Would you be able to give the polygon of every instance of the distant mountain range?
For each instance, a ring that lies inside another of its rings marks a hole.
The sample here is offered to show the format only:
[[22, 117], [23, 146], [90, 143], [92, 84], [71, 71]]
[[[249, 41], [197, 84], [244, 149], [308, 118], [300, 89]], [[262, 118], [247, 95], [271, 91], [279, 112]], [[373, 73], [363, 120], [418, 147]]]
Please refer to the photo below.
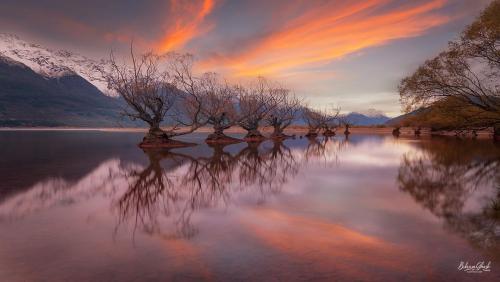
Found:
[[[369, 109], [368, 111], [358, 112], [352, 112], [344, 114], [344, 118], [354, 126], [368, 126], [383, 125], [392, 118], [386, 116], [383, 112], [377, 111], [373, 109]], [[307, 124], [302, 119], [303, 113], [302, 109], [297, 115], [298, 117], [294, 124], [305, 126]]]
[[[63, 50], [52, 50], [39, 45], [26, 42], [14, 35], [0, 33], [0, 127], [26, 127], [39, 126], [98, 127], [135, 126], [142, 124], [122, 119], [120, 113], [125, 104], [116, 94], [107, 89], [106, 82], [104, 75], [109, 66], [106, 60], [96, 61], [81, 55]], [[347, 119], [353, 124], [363, 126], [377, 125], [386, 123], [390, 118], [375, 110], [369, 110], [362, 113], [351, 112], [347, 115]]]
[[382, 125], [386, 123], [387, 121], [391, 119], [382, 113], [372, 109], [368, 111], [361, 113], [356, 112], [352, 112], [346, 115], [346, 119], [353, 124], [359, 126], [365, 126]]

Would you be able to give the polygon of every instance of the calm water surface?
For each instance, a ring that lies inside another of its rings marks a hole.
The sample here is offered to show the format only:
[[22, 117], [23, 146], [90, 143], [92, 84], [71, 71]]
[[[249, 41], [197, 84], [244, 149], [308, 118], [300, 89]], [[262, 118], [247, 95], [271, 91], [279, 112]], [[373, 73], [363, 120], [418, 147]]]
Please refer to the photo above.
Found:
[[[462, 141], [451, 139], [397, 139], [382, 135], [353, 135], [347, 141], [344, 137], [288, 140], [282, 143], [240, 144], [211, 148], [203, 143], [204, 135], [194, 135], [185, 139], [204, 145], [167, 151], [143, 151], [135, 146], [142, 134], [118, 132], [0, 132], [0, 281], [183, 281], [187, 280], [242, 281], [361, 281], [426, 281], [500, 281], [500, 147], [489, 141]], [[461, 261], [475, 264], [480, 261], [491, 262], [491, 272], [466, 273], [457, 269]]]

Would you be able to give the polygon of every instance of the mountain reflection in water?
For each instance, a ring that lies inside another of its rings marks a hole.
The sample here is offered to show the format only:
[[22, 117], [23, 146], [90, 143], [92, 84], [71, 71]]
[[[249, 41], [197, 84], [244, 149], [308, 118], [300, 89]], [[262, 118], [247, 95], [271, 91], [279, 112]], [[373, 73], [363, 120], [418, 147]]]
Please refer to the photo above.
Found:
[[[226, 146], [201, 145], [197, 147], [142, 151], [133, 145], [140, 135], [120, 133], [15, 133], [0, 133], [4, 159], [0, 161], [0, 176], [5, 180], [0, 187], [0, 281], [46, 280], [50, 281], [129, 280], [348, 280], [372, 280], [385, 281], [434, 279], [471, 280], [475, 278], [456, 269], [460, 261], [492, 261], [492, 272], [480, 274], [483, 281], [498, 281], [500, 225], [500, 147], [489, 141], [442, 138], [424, 139], [398, 139], [381, 135], [351, 135], [348, 140], [343, 137], [287, 140], [280, 142], [244, 143]], [[188, 141], [201, 143], [202, 135]]]

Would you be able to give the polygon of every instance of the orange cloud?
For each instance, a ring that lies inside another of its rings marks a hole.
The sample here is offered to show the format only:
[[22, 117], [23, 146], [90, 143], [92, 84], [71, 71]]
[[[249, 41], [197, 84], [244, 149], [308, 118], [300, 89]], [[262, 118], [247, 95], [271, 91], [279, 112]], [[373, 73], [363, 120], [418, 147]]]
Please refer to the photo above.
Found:
[[204, 68], [213, 68], [222, 66], [222, 70], [237, 76], [250, 76], [272, 74], [289, 70], [301, 66], [327, 62], [366, 48], [380, 45], [394, 39], [418, 36], [430, 28], [440, 25], [449, 21], [449, 17], [433, 13], [446, 4], [447, 0], [429, 0], [424, 3], [416, 4], [410, 4], [396, 8], [391, 8], [386, 4], [391, 4], [391, 0], [372, 0], [354, 3], [350, 1], [338, 3], [329, 2], [324, 5], [314, 5], [300, 15], [267, 36], [258, 40], [250, 47], [234, 55], [214, 57], [201, 62]]
[[133, 40], [135, 44], [139, 44], [140, 49], [153, 49], [160, 53], [167, 52], [177, 48], [181, 48], [188, 42], [195, 37], [211, 29], [213, 25], [205, 23], [205, 19], [215, 7], [216, 0], [183, 1], [181, 0], [168, 0], [169, 12], [164, 17], [163, 26], [157, 26], [152, 29], [163, 29], [161, 38], [152, 40], [137, 30], [132, 26], [123, 26], [118, 29], [108, 29], [96, 26], [91, 22], [82, 21], [76, 18], [69, 17], [64, 13], [56, 11], [47, 11], [30, 14], [30, 18], [35, 18], [40, 21], [53, 23], [54, 28], [68, 36], [78, 38], [85, 37], [91, 39], [96, 39], [107, 42], [117, 42], [129, 44]]
[[201, 26], [205, 18], [213, 9], [215, 4], [213, 0], [203, 0], [203, 2], [193, 2], [188, 3], [184, 1], [175, 0], [171, 0], [171, 16], [175, 19], [173, 23], [169, 22], [164, 36], [157, 45], [157, 50], [162, 53], [170, 51], [176, 48], [179, 48], [201, 33], [205, 32], [208, 28]]

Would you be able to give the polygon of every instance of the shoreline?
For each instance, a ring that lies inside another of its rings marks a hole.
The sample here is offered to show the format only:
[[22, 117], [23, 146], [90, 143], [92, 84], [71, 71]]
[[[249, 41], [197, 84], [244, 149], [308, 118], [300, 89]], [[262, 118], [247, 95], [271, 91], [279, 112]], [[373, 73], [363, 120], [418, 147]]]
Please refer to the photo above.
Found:
[[[148, 128], [142, 128], [96, 127], [18, 127], [0, 127], [0, 132], [4, 131], [91, 131], [114, 132], [134, 132], [143, 133], [147, 132]], [[387, 134], [392, 135], [393, 127], [360, 126], [357, 127], [351, 127], [350, 130], [351, 134]], [[285, 130], [285, 134], [291, 134], [302, 135], [306, 134], [308, 130], [306, 126], [291, 126]], [[426, 128], [422, 128], [421, 136], [430, 136], [434, 135], [441, 136], [449, 136], [453, 137], [455, 136], [453, 132], [440, 133], [436, 134], [431, 134], [430, 129]], [[227, 133], [239, 133], [243, 134], [247, 132], [242, 127], [235, 126], [224, 131]], [[401, 127], [401, 136], [414, 136], [413, 128], [407, 127]], [[491, 138], [491, 132], [487, 130], [478, 131], [478, 138]], [[213, 132], [212, 127], [202, 127], [193, 132], [196, 133], [209, 133]], [[273, 131], [272, 127], [263, 127], [258, 130], [265, 134], [269, 134]], [[337, 128], [337, 135], [343, 135], [344, 128]], [[179, 131], [183, 131], [181, 127]]]

